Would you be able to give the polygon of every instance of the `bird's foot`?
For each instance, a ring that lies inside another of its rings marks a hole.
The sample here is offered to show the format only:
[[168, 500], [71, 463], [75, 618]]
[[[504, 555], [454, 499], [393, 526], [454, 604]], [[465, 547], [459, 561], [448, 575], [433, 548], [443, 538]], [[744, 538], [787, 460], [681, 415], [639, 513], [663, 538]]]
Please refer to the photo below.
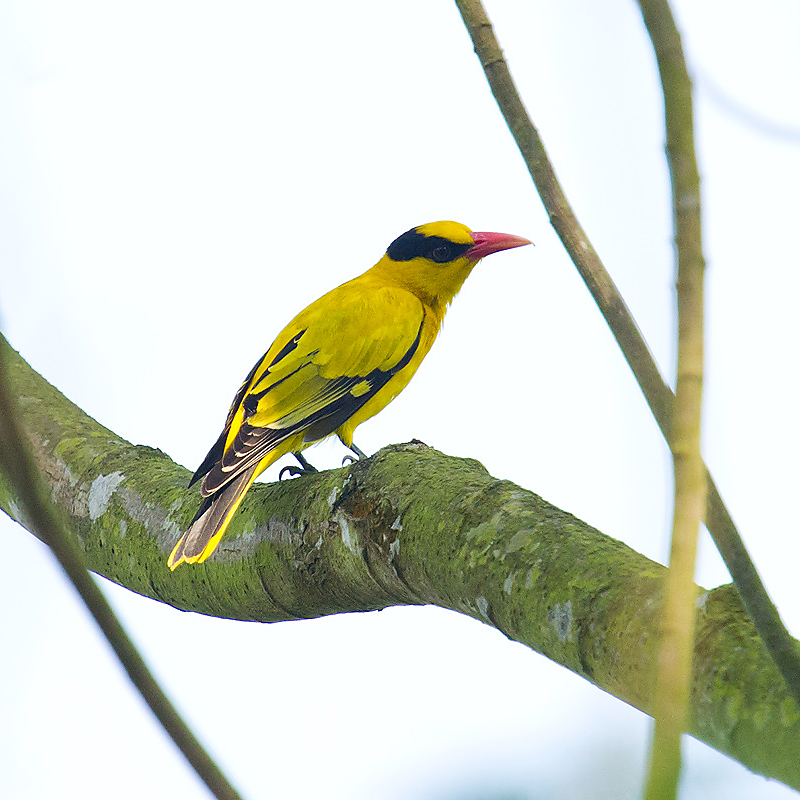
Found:
[[319, 472], [316, 468], [306, 460], [300, 451], [293, 454], [301, 466], [288, 465], [281, 469], [279, 473], [279, 481], [283, 480], [284, 473], [288, 473], [291, 478], [296, 477], [300, 477]]
[[284, 474], [288, 474], [290, 478], [300, 477], [309, 473], [301, 468], [293, 465], [287, 465], [280, 470], [278, 480], [283, 482], [284, 478]]
[[356, 454], [357, 458], [352, 457], [354, 456], [348, 455], [344, 456], [342, 462], [342, 466], [356, 462], [357, 460], [365, 459], [369, 457], [359, 448], [353, 443], [346, 446]]

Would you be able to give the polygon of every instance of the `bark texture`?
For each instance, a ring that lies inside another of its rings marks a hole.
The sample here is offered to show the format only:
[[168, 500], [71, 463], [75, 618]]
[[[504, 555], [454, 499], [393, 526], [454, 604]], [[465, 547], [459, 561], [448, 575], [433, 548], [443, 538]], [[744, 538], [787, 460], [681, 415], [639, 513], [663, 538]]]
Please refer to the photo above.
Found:
[[[138, 593], [183, 609], [220, 617], [268, 622], [382, 608], [390, 605], [431, 603], [481, 619], [648, 714], [652, 708], [664, 568], [519, 486], [493, 478], [476, 460], [450, 458], [417, 442], [386, 448], [370, 459], [340, 469], [278, 484], [255, 486], [247, 496], [216, 553], [204, 564], [169, 571], [165, 559], [199, 503], [199, 491], [185, 489], [190, 473], [157, 449], [131, 445], [90, 418], [38, 375], [16, 353], [8, 352], [7, 362], [39, 469], [80, 543], [90, 569]], [[762, 774], [800, 789], [800, 711], [763, 647], [732, 586], [707, 592], [699, 588], [690, 733]], [[0, 507], [25, 526], [16, 501], [0, 474]]]

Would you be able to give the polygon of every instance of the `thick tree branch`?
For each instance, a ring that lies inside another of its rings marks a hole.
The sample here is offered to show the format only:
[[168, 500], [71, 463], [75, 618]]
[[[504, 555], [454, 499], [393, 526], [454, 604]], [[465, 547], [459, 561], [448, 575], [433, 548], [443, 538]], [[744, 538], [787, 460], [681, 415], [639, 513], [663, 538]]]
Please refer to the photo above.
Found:
[[[274, 621], [381, 608], [392, 605], [432, 603], [464, 613], [490, 624], [645, 712], [651, 712], [664, 568], [511, 482], [495, 480], [476, 461], [450, 458], [417, 443], [384, 449], [374, 457], [340, 470], [251, 490], [216, 553], [207, 563], [170, 573], [165, 558], [199, 502], [196, 491], [184, 489], [189, 473], [156, 449], [132, 446], [84, 414], [9, 350], [10, 373], [39, 466], [57, 503], [69, 515], [90, 568], [125, 587], [179, 608], [227, 618]], [[789, 695], [731, 586], [699, 593], [690, 733], [756, 771], [800, 789], [800, 709]], [[7, 478], [0, 476], [0, 506], [25, 525]]]

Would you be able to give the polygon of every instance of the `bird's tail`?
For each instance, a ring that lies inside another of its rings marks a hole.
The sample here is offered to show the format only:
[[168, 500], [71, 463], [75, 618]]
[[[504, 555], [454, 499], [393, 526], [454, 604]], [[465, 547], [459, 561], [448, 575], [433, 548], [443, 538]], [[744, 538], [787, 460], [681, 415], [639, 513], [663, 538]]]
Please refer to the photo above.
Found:
[[217, 547], [231, 519], [256, 476], [258, 464], [255, 464], [213, 495], [204, 501], [191, 525], [182, 535], [168, 559], [168, 565], [172, 571], [183, 562], [190, 563], [203, 562]]

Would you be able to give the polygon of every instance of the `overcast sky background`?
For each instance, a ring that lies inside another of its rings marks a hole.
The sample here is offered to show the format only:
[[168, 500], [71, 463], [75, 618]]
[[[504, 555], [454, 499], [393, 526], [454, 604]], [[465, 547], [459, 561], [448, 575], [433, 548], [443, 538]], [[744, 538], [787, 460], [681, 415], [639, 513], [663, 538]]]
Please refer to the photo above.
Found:
[[[132, 442], [158, 447], [193, 471], [215, 439], [241, 379], [287, 321], [309, 301], [374, 264], [392, 239], [414, 225], [442, 218], [530, 237], [537, 245], [494, 256], [478, 266], [452, 307], [439, 341], [404, 394], [356, 434], [365, 452], [416, 437], [449, 454], [477, 458], [497, 477], [511, 479], [661, 562], [667, 553], [672, 489], [668, 452], [620, 353], [554, 234], [492, 98], [454, 4], [442, 1], [316, 3], [5, 0], [0, 7], [0, 325], [30, 364], [97, 420]], [[246, 798], [405, 800], [637, 797], [651, 728], [648, 718], [569, 672], [474, 620], [435, 608], [405, 608], [267, 626], [183, 614], [100, 580], [107, 595], [171, 696]], [[719, 3], [679, 1], [676, 10], [697, 84], [696, 117], [704, 199], [708, 304], [704, 447], [708, 464], [789, 627], [800, 635], [797, 370], [800, 276], [796, 240], [800, 175], [800, 6], [788, 0]], [[512, 70], [572, 203], [670, 378], [674, 370], [673, 255], [661, 101], [654, 59], [634, 1], [488, 1], [488, 8]], [[4, 570], [0, 588], [0, 796], [11, 798], [204, 798], [204, 789], [147, 712], [43, 545], [1, 515]], [[795, 795], [694, 741], [687, 741], [683, 798], [783, 798]], [[705, 532], [696, 577], [709, 588], [729, 579]], [[309, 454], [317, 466], [339, 466], [344, 449], [331, 442]]]

